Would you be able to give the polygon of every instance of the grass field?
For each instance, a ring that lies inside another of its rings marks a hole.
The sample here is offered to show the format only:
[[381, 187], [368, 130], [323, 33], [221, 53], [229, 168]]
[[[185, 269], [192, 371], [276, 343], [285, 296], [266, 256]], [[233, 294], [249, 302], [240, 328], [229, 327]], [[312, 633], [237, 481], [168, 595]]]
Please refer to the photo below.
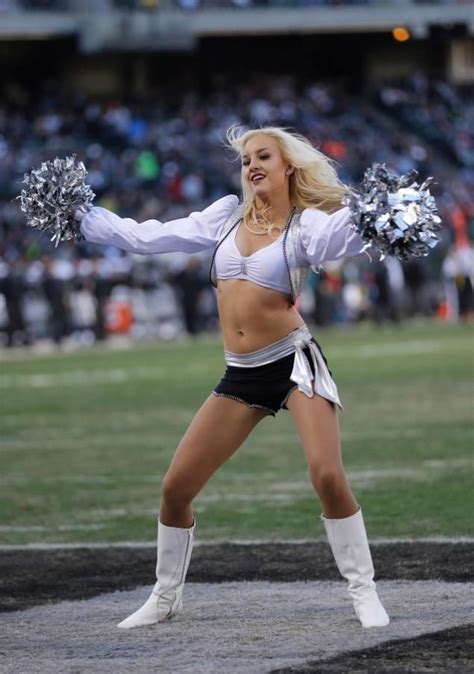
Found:
[[[222, 375], [224, 363], [218, 337], [191, 344], [140, 345], [123, 351], [100, 348], [68, 354], [2, 354], [0, 380], [0, 542], [4, 544], [87, 542], [154, 541], [160, 482], [179, 439], [193, 415]], [[326, 353], [346, 410], [340, 417], [345, 463], [353, 490], [364, 509], [370, 537], [404, 538], [473, 536], [472, 510], [473, 440], [473, 342], [470, 328], [429, 323], [377, 329], [367, 325], [314, 332]], [[304, 460], [288, 412], [281, 412], [276, 419], [266, 418], [236, 455], [214, 476], [195, 502], [200, 539], [295, 539], [322, 538], [323, 532], [317, 517], [320, 511], [307, 476]]]

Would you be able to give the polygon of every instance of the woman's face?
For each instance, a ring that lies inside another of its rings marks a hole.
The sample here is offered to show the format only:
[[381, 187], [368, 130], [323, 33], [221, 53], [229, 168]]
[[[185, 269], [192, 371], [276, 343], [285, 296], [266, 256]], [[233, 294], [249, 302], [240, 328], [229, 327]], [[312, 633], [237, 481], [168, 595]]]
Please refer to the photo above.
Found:
[[270, 136], [263, 133], [253, 135], [246, 143], [241, 156], [242, 166], [242, 180], [254, 195], [264, 197], [283, 189], [288, 191], [289, 171], [293, 170], [283, 159], [277, 142]]

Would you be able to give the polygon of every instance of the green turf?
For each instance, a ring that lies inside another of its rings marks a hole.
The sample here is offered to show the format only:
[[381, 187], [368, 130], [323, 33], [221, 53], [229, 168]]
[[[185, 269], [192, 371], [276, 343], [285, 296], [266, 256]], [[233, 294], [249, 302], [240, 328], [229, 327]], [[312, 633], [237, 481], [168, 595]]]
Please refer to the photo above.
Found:
[[[0, 543], [14, 543], [154, 540], [161, 479], [176, 445], [193, 414], [223, 373], [223, 356], [218, 338], [191, 344], [161, 344], [118, 351], [101, 348], [69, 354], [60, 353], [49, 356], [2, 354], [0, 365]], [[423, 323], [377, 329], [368, 325], [314, 332], [326, 352], [346, 410], [340, 417], [345, 463], [354, 492], [364, 509], [370, 537], [473, 536], [472, 503], [473, 340], [469, 327]], [[213, 478], [195, 501], [200, 539], [276, 539], [322, 537], [322, 530], [317, 518], [320, 509], [308, 480], [304, 460], [288, 412], [281, 412], [276, 419], [266, 418], [238, 452]], [[172, 375], [178, 368], [183, 376], [177, 381]]]

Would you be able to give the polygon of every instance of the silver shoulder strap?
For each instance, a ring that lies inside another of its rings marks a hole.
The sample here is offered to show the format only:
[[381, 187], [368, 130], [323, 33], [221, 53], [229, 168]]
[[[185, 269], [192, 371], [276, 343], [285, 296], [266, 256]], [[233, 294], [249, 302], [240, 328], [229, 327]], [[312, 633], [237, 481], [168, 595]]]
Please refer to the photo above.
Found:
[[217, 281], [215, 273], [215, 268], [214, 263], [216, 254], [219, 247], [235, 226], [239, 223], [243, 216], [244, 210], [244, 206], [241, 202], [224, 223], [220, 232], [218, 241], [213, 252], [210, 265], [209, 274], [211, 284], [215, 287]]

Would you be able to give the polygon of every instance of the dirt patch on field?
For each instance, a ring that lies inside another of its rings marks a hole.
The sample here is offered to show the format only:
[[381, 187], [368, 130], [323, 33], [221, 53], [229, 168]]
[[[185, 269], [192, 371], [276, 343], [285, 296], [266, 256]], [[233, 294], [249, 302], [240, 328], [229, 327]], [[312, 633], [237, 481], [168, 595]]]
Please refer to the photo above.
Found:
[[[156, 553], [153, 548], [135, 548], [119, 547], [36, 550], [5, 550], [0, 552], [0, 611], [13, 611], [66, 599], [82, 599], [106, 592], [129, 589], [153, 583]], [[307, 580], [337, 580], [339, 576], [329, 548], [326, 543], [292, 544], [229, 544], [196, 546], [189, 569], [188, 582], [218, 582], [264, 580], [273, 582]], [[473, 543], [396, 543], [373, 545], [372, 549], [377, 580], [439, 580], [465, 582], [472, 581]]]
[[376, 674], [383, 673], [400, 674], [433, 672], [439, 674], [466, 674], [474, 671], [474, 625], [466, 625], [452, 629], [449, 629], [406, 640], [398, 640], [363, 650], [343, 654], [322, 662], [308, 663], [302, 667], [296, 667], [272, 670], [272, 674], [324, 674], [349, 672], [353, 674], [371, 673]]

